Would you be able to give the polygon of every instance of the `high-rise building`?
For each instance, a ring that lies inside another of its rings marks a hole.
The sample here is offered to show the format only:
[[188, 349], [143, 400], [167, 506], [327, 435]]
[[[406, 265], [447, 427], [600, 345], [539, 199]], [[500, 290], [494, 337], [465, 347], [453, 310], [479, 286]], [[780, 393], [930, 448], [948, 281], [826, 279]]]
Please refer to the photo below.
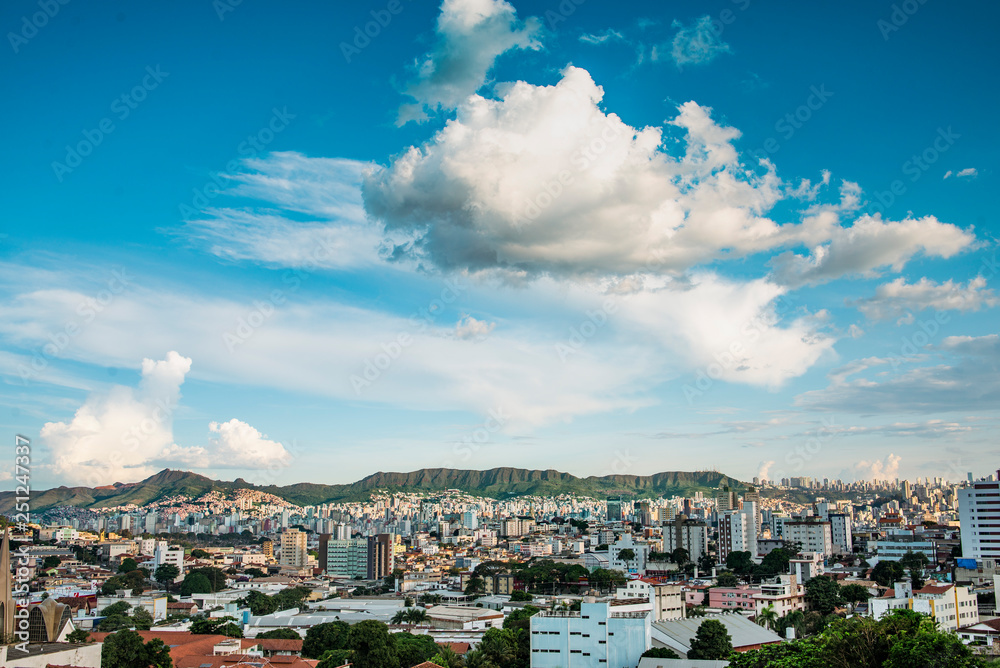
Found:
[[852, 522], [852, 518], [850, 514], [842, 513], [830, 513], [828, 516], [831, 528], [831, 537], [834, 553], [847, 555], [853, 553]]
[[622, 608], [605, 603], [585, 602], [581, 603], [580, 612], [541, 612], [530, 617], [531, 668], [562, 668], [570, 665], [576, 668], [616, 668], [638, 665], [642, 653], [651, 646], [650, 613], [616, 612]]
[[367, 538], [349, 539], [340, 539], [332, 534], [322, 534], [319, 538], [319, 567], [328, 575], [352, 579], [368, 577], [368, 557], [369, 543]]
[[752, 557], [757, 557], [757, 529], [754, 523], [756, 504], [752, 503], [740, 510], [729, 510], [719, 517], [718, 563], [725, 563], [726, 558], [730, 552], [750, 552]]
[[297, 529], [292, 528], [284, 530], [281, 535], [281, 542], [279, 563], [284, 566], [299, 568], [305, 567], [308, 563], [307, 534]]
[[833, 549], [831, 525], [830, 521], [791, 521], [784, 524], [783, 533], [783, 539], [787, 542], [799, 543], [801, 547], [800, 551], [805, 553], [812, 552], [818, 553], [827, 557], [833, 555]]
[[730, 490], [729, 486], [725, 486], [717, 491], [715, 498], [718, 514], [721, 515], [725, 512], [738, 509], [738, 497], [735, 491]]
[[993, 481], [980, 481], [959, 490], [959, 516], [963, 557], [980, 562], [984, 559], [1000, 559], [1000, 483]]
[[687, 519], [684, 515], [679, 515], [673, 523], [663, 527], [662, 551], [669, 553], [680, 547], [687, 550], [690, 561], [695, 562], [706, 553], [708, 542], [708, 527], [706, 523]]
[[622, 509], [622, 500], [618, 497], [617, 497], [607, 499], [607, 519], [611, 522], [624, 520]]
[[367, 579], [374, 579], [383, 578], [391, 574], [394, 567], [394, 535], [384, 533], [367, 537]]
[[262, 553], [266, 560], [270, 561], [274, 558], [273, 541], [269, 540], [265, 540], [261, 542]]

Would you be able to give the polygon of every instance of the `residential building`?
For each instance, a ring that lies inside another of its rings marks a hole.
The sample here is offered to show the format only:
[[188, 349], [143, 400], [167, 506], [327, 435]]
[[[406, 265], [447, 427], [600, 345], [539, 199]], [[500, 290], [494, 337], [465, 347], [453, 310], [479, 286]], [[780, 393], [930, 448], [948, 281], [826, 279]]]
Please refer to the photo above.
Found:
[[853, 553], [853, 540], [852, 536], [853, 526], [853, 519], [851, 515], [846, 513], [829, 513], [828, 517], [831, 527], [831, 538], [834, 551], [835, 554], [849, 555]]
[[910, 609], [930, 616], [942, 631], [955, 631], [959, 628], [979, 624], [978, 602], [977, 598], [970, 588], [951, 584], [931, 584], [914, 591], [909, 581], [895, 583], [893, 592], [885, 597], [869, 599], [869, 614], [877, 619], [895, 609]]
[[785, 541], [799, 543], [801, 552], [814, 552], [819, 553], [826, 557], [833, 556], [833, 546], [831, 525], [830, 521], [810, 521], [789, 521], [784, 524], [783, 537]]
[[755, 614], [759, 614], [769, 605], [779, 617], [796, 610], [804, 610], [804, 592], [803, 587], [795, 575], [782, 575], [769, 582], [764, 582], [759, 585], [760, 592], [755, 596]]
[[307, 534], [299, 529], [290, 528], [284, 530], [281, 535], [281, 542], [279, 563], [283, 566], [299, 568], [305, 567], [308, 563]]
[[530, 617], [531, 668], [633, 668], [638, 665], [641, 655], [651, 646], [649, 613], [635, 611], [618, 612], [614, 604], [606, 602], [597, 603], [590, 600], [582, 603], [579, 612], [544, 611]]
[[336, 539], [333, 534], [321, 534], [319, 538], [318, 559], [320, 568], [326, 575], [351, 579], [367, 577], [368, 551], [368, 540], [364, 538], [340, 540]]
[[717, 552], [718, 563], [723, 563], [730, 552], [748, 551], [755, 558], [759, 550], [757, 544], [758, 532], [754, 519], [756, 515], [756, 504], [752, 503], [746, 505], [743, 509], [728, 511], [721, 515], [719, 519], [719, 536]]
[[[646, 565], [650, 548], [649, 544], [635, 542], [631, 534], [627, 534], [613, 544], [609, 546], [609, 559], [611, 569], [633, 574], [641, 575], [645, 573]], [[634, 556], [630, 559], [621, 559], [621, 553], [630, 549]]]
[[609, 498], [607, 501], [607, 518], [609, 522], [623, 521], [624, 517], [622, 509], [622, 502], [620, 498]]
[[708, 607], [726, 610], [741, 610], [754, 611], [756, 607], [756, 597], [762, 592], [759, 588], [744, 585], [735, 587], [712, 587], [709, 591]]
[[384, 533], [368, 537], [367, 568], [367, 579], [374, 579], [383, 578], [391, 574], [394, 568], [394, 545], [395, 538], [393, 534]]
[[658, 621], [683, 618], [685, 614], [684, 596], [680, 585], [667, 583], [651, 578], [643, 578], [629, 581], [625, 587], [618, 588], [616, 592], [616, 599], [622, 600], [633, 599], [647, 599], [651, 604], [653, 615], [651, 621]]
[[915, 534], [910, 530], [898, 530], [885, 537], [878, 539], [876, 551], [879, 561], [898, 561], [908, 553], [922, 552], [932, 562], [936, 562], [936, 546], [934, 540]]
[[688, 551], [689, 560], [695, 562], [706, 553], [708, 544], [708, 527], [707, 523], [687, 519], [685, 515], [678, 515], [674, 522], [663, 525], [663, 535], [661, 547], [661, 551], [669, 554], [680, 547]]
[[[971, 558], [980, 561], [984, 559], [1000, 560], [1000, 482], [994, 480], [977, 482], [958, 491], [959, 515], [961, 530], [962, 554], [964, 558]], [[1000, 479], [1000, 470], [996, 476]]]

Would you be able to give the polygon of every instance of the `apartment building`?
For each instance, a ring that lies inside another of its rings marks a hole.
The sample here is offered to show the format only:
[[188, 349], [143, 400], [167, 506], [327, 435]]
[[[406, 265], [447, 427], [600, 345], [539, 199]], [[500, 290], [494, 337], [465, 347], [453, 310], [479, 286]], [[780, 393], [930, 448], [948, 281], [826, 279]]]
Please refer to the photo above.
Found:
[[682, 589], [679, 584], [669, 584], [650, 578], [642, 578], [629, 581], [626, 586], [616, 589], [616, 600], [640, 600], [645, 599], [650, 601], [653, 615], [651, 622], [684, 618], [686, 609]]
[[705, 522], [701, 522], [688, 519], [683, 515], [679, 515], [673, 522], [663, 526], [663, 535], [661, 545], [661, 551], [669, 554], [679, 547], [687, 550], [690, 560], [695, 562], [707, 552], [708, 540], [708, 526]]
[[785, 523], [783, 529], [783, 539], [788, 542], [798, 542], [801, 546], [801, 552], [811, 552], [818, 553], [826, 557], [832, 556], [833, 552], [832, 530], [830, 521], [791, 521]]
[[779, 617], [796, 610], [804, 610], [804, 592], [803, 587], [795, 575], [782, 575], [769, 582], [764, 582], [759, 585], [760, 592], [754, 596], [755, 608], [755, 614], [759, 614], [770, 605]]
[[750, 503], [740, 510], [728, 511], [719, 517], [718, 563], [723, 563], [730, 552], [749, 551], [754, 558], [758, 552], [758, 531], [755, 523], [756, 511], [756, 504]]
[[955, 631], [959, 628], [979, 623], [978, 603], [976, 595], [967, 587], [950, 584], [931, 584], [915, 591], [909, 582], [895, 583], [893, 594], [887, 597], [876, 598], [869, 601], [869, 614], [877, 619], [895, 609], [909, 609], [928, 615], [936, 621], [941, 631]]
[[279, 563], [283, 566], [288, 566], [298, 568], [305, 567], [308, 563], [307, 534], [297, 529], [290, 528], [283, 531], [281, 535], [281, 541]]
[[848, 555], [853, 553], [853, 520], [851, 515], [846, 513], [829, 513], [827, 516], [831, 526], [831, 538], [835, 555], [836, 554]]
[[530, 668], [635, 668], [643, 652], [651, 646], [649, 613], [638, 611], [623, 612], [616, 610], [617, 606], [607, 602], [597, 603], [591, 601], [582, 602], [580, 612], [543, 611], [530, 618]]
[[[641, 575], [645, 573], [646, 565], [650, 548], [649, 544], [636, 542], [631, 534], [626, 534], [613, 544], [609, 546], [609, 560], [611, 568], [622, 572]], [[631, 550], [633, 557], [629, 559], [622, 559], [621, 554], [627, 550]]]
[[327, 575], [351, 579], [367, 577], [368, 549], [368, 542], [367, 538], [349, 539], [336, 539], [333, 534], [321, 534], [319, 538], [318, 560], [319, 566]]
[[1000, 481], [979, 481], [958, 491], [959, 517], [961, 530], [962, 553], [964, 558], [970, 558], [980, 561], [987, 559], [1000, 560]]

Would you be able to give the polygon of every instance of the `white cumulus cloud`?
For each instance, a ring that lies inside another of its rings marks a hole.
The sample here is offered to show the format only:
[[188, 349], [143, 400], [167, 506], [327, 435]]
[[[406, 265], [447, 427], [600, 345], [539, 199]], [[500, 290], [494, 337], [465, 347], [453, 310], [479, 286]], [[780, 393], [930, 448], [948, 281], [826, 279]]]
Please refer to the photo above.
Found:
[[940, 283], [924, 278], [915, 283], [908, 283], [904, 277], [876, 287], [875, 295], [855, 302], [856, 307], [871, 320], [883, 320], [893, 318], [900, 318], [907, 322], [913, 319], [908, 314], [930, 308], [941, 311], [956, 310], [962, 312], [974, 311], [998, 305], [998, 299], [992, 290], [986, 287], [986, 279], [982, 276], [972, 279], [965, 285], [950, 280]]
[[421, 121], [440, 108], [451, 109], [482, 87], [497, 57], [512, 49], [537, 49], [541, 47], [538, 37], [541, 25], [535, 17], [519, 22], [514, 7], [503, 0], [444, 0], [436, 26], [437, 40], [432, 50], [417, 63], [414, 79], [406, 86], [405, 93], [416, 101], [399, 109], [398, 125], [412, 120]]

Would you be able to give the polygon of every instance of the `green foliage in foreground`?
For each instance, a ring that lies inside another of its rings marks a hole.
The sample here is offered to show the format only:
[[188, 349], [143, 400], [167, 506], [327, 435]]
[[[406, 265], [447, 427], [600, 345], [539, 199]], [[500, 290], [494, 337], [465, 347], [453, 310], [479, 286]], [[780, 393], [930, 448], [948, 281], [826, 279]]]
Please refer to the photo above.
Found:
[[819, 635], [807, 639], [766, 646], [758, 650], [732, 654], [730, 660], [730, 668], [975, 668], [994, 665], [983, 658], [974, 656], [956, 635], [939, 631], [933, 621], [928, 617], [909, 610], [897, 610], [879, 620], [863, 617], [834, 620]]

